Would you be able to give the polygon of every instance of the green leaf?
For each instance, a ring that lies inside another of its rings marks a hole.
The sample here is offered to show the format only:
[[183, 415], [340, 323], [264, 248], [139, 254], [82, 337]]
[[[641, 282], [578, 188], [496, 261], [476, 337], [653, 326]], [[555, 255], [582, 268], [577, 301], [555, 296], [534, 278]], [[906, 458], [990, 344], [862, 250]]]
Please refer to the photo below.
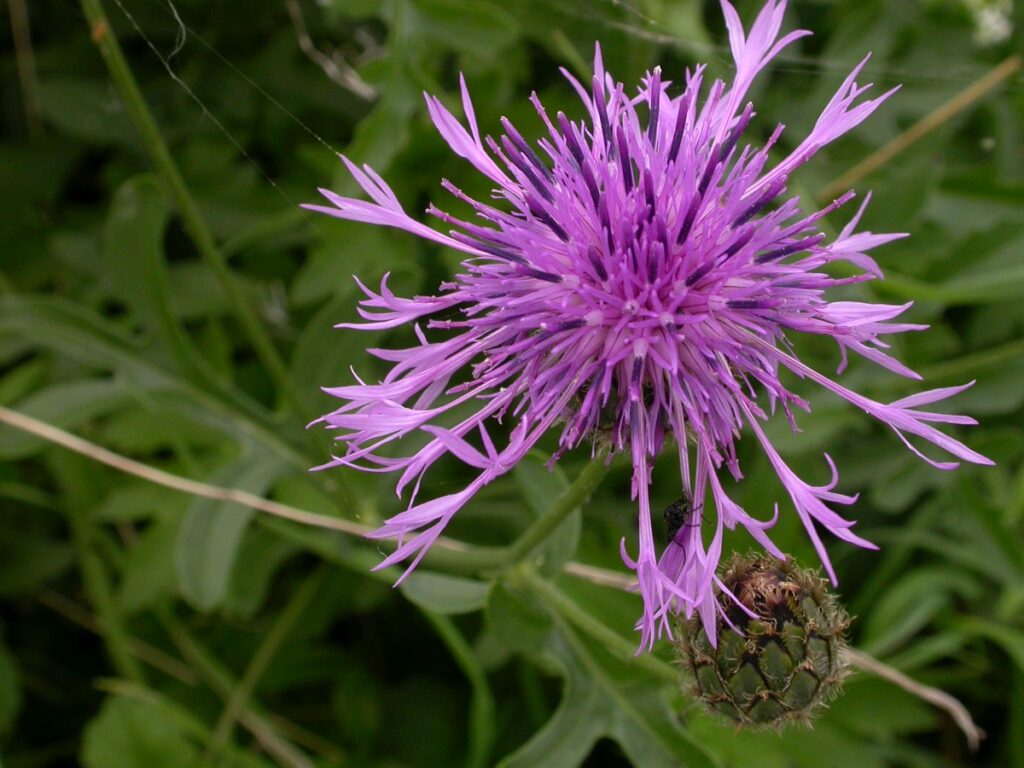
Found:
[[101, 252], [106, 268], [106, 275], [112, 282], [118, 297], [128, 305], [149, 338], [170, 355], [181, 370], [194, 372], [201, 363], [176, 316], [171, 301], [171, 290], [163, 252], [164, 233], [170, 213], [165, 194], [155, 177], [143, 175], [128, 180], [116, 191], [101, 239]]
[[[844, 685], [842, 695], [830, 704], [827, 716], [829, 723], [843, 724], [853, 732], [862, 734], [866, 737], [883, 740], [895, 735], [926, 732], [935, 726], [938, 712], [924, 701], [889, 682], [861, 675], [854, 674]], [[884, 711], [885, 717], [875, 716]]]
[[997, 644], [1003, 649], [1020, 671], [1024, 674], [1024, 631], [1010, 626], [978, 617], [968, 617], [953, 622], [953, 628], [964, 632], [986, 638]]
[[180, 731], [176, 724], [156, 707], [149, 704], [122, 698], [108, 698], [97, 717], [85, 728], [81, 756], [84, 768], [189, 768], [200, 765], [201, 753], [197, 746]]
[[419, 29], [422, 34], [428, 35], [449, 46], [477, 57], [493, 59], [514, 43], [520, 31], [517, 18], [497, 4], [480, 0], [416, 0], [416, 5], [421, 17]]
[[[65, 429], [72, 429], [120, 408], [130, 401], [128, 393], [122, 383], [109, 379], [86, 379], [55, 384], [17, 403], [15, 408], [20, 411], [50, 424]], [[34, 435], [19, 430], [5, 429], [0, 432], [0, 459], [11, 460], [25, 458], [48, 446], [48, 442]]]
[[231, 576], [223, 607], [225, 615], [237, 620], [251, 620], [262, 606], [273, 582], [274, 577], [285, 563], [299, 550], [298, 546], [261, 527], [255, 527], [247, 530]]
[[177, 587], [177, 577], [174, 558], [175, 546], [183, 520], [180, 516], [166, 516], [147, 527], [138, 540], [128, 551], [122, 569], [122, 579], [118, 594], [119, 603], [123, 613], [130, 614], [149, 607], [161, 600], [174, 595]]
[[566, 680], [562, 700], [552, 719], [522, 747], [499, 763], [500, 768], [567, 768], [581, 764], [599, 738], [606, 736], [618, 742], [634, 765], [655, 768], [660, 767], [714, 768], [716, 761], [681, 728], [671, 702], [676, 693], [645, 672], [632, 668], [579, 638], [572, 629], [560, 622], [559, 631], [549, 636], [545, 652]]
[[165, 488], [149, 484], [127, 482], [113, 489], [109, 493], [94, 511], [95, 518], [105, 522], [118, 523], [147, 520], [155, 515], [164, 512], [181, 516], [187, 510], [188, 496], [169, 493]]
[[346, 743], [353, 744], [363, 749], [369, 748], [380, 731], [383, 718], [378, 680], [366, 667], [354, 658], [344, 667], [344, 673], [339, 676], [332, 692], [331, 703], [337, 725]]
[[74, 560], [73, 548], [66, 540], [49, 537], [37, 532], [19, 530], [8, 527], [0, 538], [0, 595], [28, 594], [56, 578], [71, 566]]
[[106, 81], [76, 77], [48, 77], [39, 83], [39, 102], [43, 114], [49, 124], [68, 136], [88, 144], [108, 145], [113, 144], [135, 146], [138, 142], [121, 102], [113, 89], [108, 86]]
[[171, 399], [169, 416], [192, 419], [230, 436], [234, 442], [241, 436], [259, 441], [261, 445], [304, 469], [310, 463], [282, 439], [280, 425], [272, 421], [265, 411], [240, 392], [212, 394], [179, 377], [147, 357], [147, 347], [130, 338], [119, 328], [87, 308], [62, 298], [30, 296], [0, 296], [0, 339], [8, 337], [25, 339], [42, 348], [51, 349], [91, 367], [118, 371], [137, 389], [133, 394], [144, 392], [156, 401], [158, 394]]
[[511, 651], [531, 655], [540, 653], [553, 628], [551, 616], [542, 608], [517, 591], [514, 591], [499, 581], [491, 591], [486, 612], [486, 620], [493, 636]]
[[[245, 532], [255, 512], [237, 503], [226, 503], [200, 497], [191, 504], [177, 542], [175, 559], [177, 572], [184, 596], [198, 610], [209, 611], [220, 606], [226, 596], [230, 579]], [[277, 457], [250, 446], [237, 458], [208, 478], [211, 484], [248, 491], [257, 495], [263, 495], [286, 468]]]
[[607, 732], [607, 725], [604, 721], [604, 704], [599, 686], [582, 684], [578, 676], [566, 679], [561, 702], [554, 715], [543, 728], [525, 745], [499, 762], [499, 768], [565, 768], [581, 765], [597, 740]]
[[925, 626], [958, 595], [967, 599], [976, 598], [983, 592], [983, 586], [968, 572], [961, 572], [942, 567], [922, 568], [915, 570], [893, 583], [875, 604], [871, 613], [866, 619], [862, 644], [864, 650], [875, 655], [884, 655], [889, 653]]
[[1024, 265], [1014, 265], [987, 273], [955, 278], [946, 283], [925, 289], [924, 298], [943, 302], [948, 305], [974, 305], [995, 304], [1019, 300], [1024, 296]]
[[3, 377], [0, 381], [0, 404], [8, 405], [43, 387], [48, 367], [46, 362], [37, 358], [26, 362], [20, 365], [7, 369]]
[[[306, 327], [299, 339], [292, 357], [291, 368], [294, 379], [300, 382], [319, 382], [332, 384], [347, 380], [350, 375], [347, 368], [351, 363], [351, 345], [347, 343], [343, 332], [333, 326], [349, 316], [355, 303], [352, 288], [341, 290], [316, 313]], [[349, 275], [346, 285], [354, 285]]]
[[487, 605], [492, 583], [452, 576], [417, 569], [402, 584], [400, 588], [407, 599], [421, 607], [440, 614], [453, 615], [475, 612]]

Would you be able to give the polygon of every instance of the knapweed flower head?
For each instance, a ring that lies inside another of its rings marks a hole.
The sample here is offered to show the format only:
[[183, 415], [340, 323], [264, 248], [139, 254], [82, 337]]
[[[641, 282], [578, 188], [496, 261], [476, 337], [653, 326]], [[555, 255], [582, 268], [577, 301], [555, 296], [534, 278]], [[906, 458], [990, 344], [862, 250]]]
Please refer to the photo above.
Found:
[[[714, 644], [723, 529], [743, 526], [771, 556], [785, 557], [766, 534], [776, 520], [754, 518], [728, 495], [721, 476], [741, 477], [736, 448], [741, 433], [748, 430], [767, 456], [832, 579], [836, 580], [821, 538], [822, 530], [846, 542], [872, 548], [835, 509], [857, 499], [836, 491], [836, 467], [827, 485], [813, 485], [795, 474], [769, 440], [761, 424], [778, 408], [796, 429], [793, 410], [809, 406], [782, 383], [783, 370], [824, 387], [892, 428], [912, 451], [943, 470], [957, 465], [925, 457], [910, 439], [932, 443], [960, 460], [989, 464], [987, 459], [937, 429], [932, 423], [973, 424], [971, 419], [921, 409], [965, 388], [934, 389], [886, 404], [858, 394], [798, 360], [787, 340], [787, 333], [825, 335], [837, 342], [844, 362], [850, 351], [904, 377], [919, 377], [887, 353], [882, 336], [925, 327], [892, 321], [910, 306], [826, 300], [827, 289], [882, 276], [868, 251], [903, 235], [856, 232], [863, 206], [830, 243], [820, 231], [820, 220], [852, 200], [852, 192], [810, 215], [786, 192], [789, 176], [827, 145], [864, 121], [893, 91], [869, 100], [856, 80], [866, 60], [846, 78], [807, 136], [772, 165], [784, 129], [780, 125], [759, 148], [743, 141], [755, 109], [745, 98], [755, 77], [782, 49], [808, 32], [780, 34], [786, 0], [769, 0], [747, 33], [731, 3], [721, 0], [736, 68], [732, 83], [706, 81], [704, 66], [686, 72], [680, 95], [656, 68], [632, 94], [604, 70], [599, 48], [589, 88], [565, 73], [586, 108], [583, 122], [547, 113], [536, 95], [531, 98], [547, 133], [533, 146], [505, 119], [499, 139], [481, 136], [464, 80], [461, 93], [465, 125], [428, 94], [429, 115], [448, 145], [494, 184], [493, 204], [472, 199], [446, 180], [442, 186], [475, 210], [474, 221], [463, 221], [431, 205], [428, 211], [450, 230], [447, 235], [409, 216], [387, 184], [371, 169], [344, 162], [372, 202], [321, 192], [331, 205], [307, 207], [343, 219], [398, 228], [466, 254], [461, 271], [431, 296], [397, 297], [383, 279], [377, 292], [363, 286], [362, 323], [341, 325], [375, 331], [412, 324], [419, 343], [407, 349], [369, 350], [393, 366], [382, 381], [326, 389], [343, 404], [321, 420], [344, 448], [328, 465], [401, 473], [396, 490], [410, 489], [409, 508], [386, 521], [374, 536], [398, 538], [398, 547], [380, 567], [406, 562], [413, 568], [452, 518], [479, 490], [512, 469], [549, 430], [558, 430], [559, 454], [602, 437], [610, 452], [629, 452], [633, 466], [632, 493], [639, 506], [639, 551], [622, 555], [636, 572], [643, 599], [642, 648], [670, 630], [673, 614], [699, 615]], [[654, 457], [673, 444], [679, 455], [680, 493], [695, 502], [661, 553], [652, 525], [649, 487]], [[420, 481], [433, 464], [449, 454], [478, 471], [465, 488], [438, 498], [419, 500]], [[822, 268], [842, 260], [855, 266], [855, 277], [832, 277]], [[395, 457], [392, 444], [419, 431], [414, 453]], [[712, 532], [702, 530], [703, 500], [710, 495], [715, 512]]]

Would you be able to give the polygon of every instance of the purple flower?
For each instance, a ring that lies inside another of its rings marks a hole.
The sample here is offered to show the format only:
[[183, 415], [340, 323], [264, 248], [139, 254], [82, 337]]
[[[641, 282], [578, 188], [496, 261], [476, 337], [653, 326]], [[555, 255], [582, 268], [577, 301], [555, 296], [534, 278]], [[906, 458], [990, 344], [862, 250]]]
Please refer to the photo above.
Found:
[[[412, 324], [420, 344], [407, 349], [369, 351], [394, 365], [382, 381], [326, 389], [344, 404], [322, 419], [346, 450], [327, 465], [401, 474], [396, 491], [411, 488], [409, 508], [388, 520], [374, 535], [399, 539], [399, 546], [379, 567], [408, 561], [411, 571], [455, 514], [484, 486], [507, 472], [552, 428], [559, 429], [559, 454], [605, 434], [612, 452], [630, 451], [633, 464], [632, 492], [639, 505], [639, 553], [622, 557], [637, 573], [643, 599], [642, 648], [669, 630], [673, 612], [699, 613], [713, 640], [723, 528], [744, 527], [772, 556], [784, 556], [765, 533], [776, 521], [755, 519], [729, 497], [720, 479], [721, 470], [741, 479], [735, 443], [747, 428], [765, 451], [833, 582], [836, 578], [819, 534], [822, 529], [845, 542], [872, 548], [834, 508], [857, 500], [835, 491], [838, 474], [830, 456], [831, 482], [817, 487], [797, 477], [769, 441], [760, 424], [779, 406], [795, 429], [793, 407], [809, 407], [780, 381], [782, 370], [814, 381], [891, 427], [912, 451], [943, 470], [957, 466], [926, 458], [908, 439], [918, 437], [965, 461], [989, 465], [989, 460], [933, 427], [932, 423], [973, 424], [973, 419], [921, 410], [966, 388], [936, 389], [885, 405], [858, 394], [800, 362], [788, 344], [786, 331], [829, 336], [838, 343], [844, 362], [851, 351], [901, 376], [921, 378], [886, 353], [882, 335], [925, 328], [893, 321], [910, 306], [826, 300], [825, 290], [882, 276], [867, 251], [904, 235], [855, 232], [863, 206], [832, 243], [818, 230], [820, 220], [853, 199], [850, 192], [814, 214], [802, 214], [796, 197], [785, 197], [788, 176], [828, 144], [860, 124], [894, 91], [869, 100], [855, 80], [867, 59], [845, 79], [807, 137], [771, 168], [768, 157], [784, 131], [780, 125], [760, 149], [740, 142], [754, 111], [745, 98], [754, 77], [785, 47], [808, 31], [779, 36], [786, 0], [769, 0], [747, 34], [730, 2], [721, 0], [737, 70], [732, 85], [717, 80], [704, 90], [704, 66], [686, 72], [683, 94], [675, 96], [656, 68], [632, 97], [605, 72], [598, 48], [590, 89], [565, 72], [587, 109], [585, 122], [548, 114], [534, 94], [532, 100], [548, 134], [532, 147], [506, 119], [499, 140], [481, 137], [463, 80], [464, 127], [434, 96], [426, 96], [430, 116], [449, 146], [495, 184], [494, 205], [471, 199], [446, 180], [442, 186], [477, 212], [473, 221], [462, 221], [432, 206], [428, 211], [451, 228], [446, 235], [408, 216], [390, 188], [372, 169], [344, 161], [372, 203], [321, 191], [331, 206], [306, 206], [332, 216], [402, 229], [467, 254], [462, 271], [431, 297], [398, 298], [389, 290], [386, 275], [377, 293], [362, 285], [361, 323], [339, 326], [377, 330]], [[672, 441], [677, 445], [682, 492], [698, 502], [660, 555], [652, 528], [649, 487], [652, 460]], [[419, 502], [418, 487], [429, 467], [449, 453], [479, 472], [458, 493]], [[700, 527], [702, 502], [710, 491], [717, 514], [709, 544]], [[391, 444], [418, 431], [426, 435], [409, 456], [394, 457]], [[821, 268], [841, 260], [857, 267], [856, 277], [834, 278]], [[511, 425], [507, 440], [495, 440], [491, 430], [503, 420]]]

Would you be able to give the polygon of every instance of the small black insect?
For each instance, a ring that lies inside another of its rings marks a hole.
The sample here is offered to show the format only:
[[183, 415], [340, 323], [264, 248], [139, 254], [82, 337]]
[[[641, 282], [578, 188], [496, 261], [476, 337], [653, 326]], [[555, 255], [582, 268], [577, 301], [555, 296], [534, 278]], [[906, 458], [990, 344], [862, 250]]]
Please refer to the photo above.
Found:
[[672, 543], [676, 538], [679, 532], [685, 527], [699, 526], [702, 520], [701, 514], [694, 515], [693, 503], [689, 495], [684, 492], [681, 497], [667, 506], [663, 512], [667, 530], [667, 543]]

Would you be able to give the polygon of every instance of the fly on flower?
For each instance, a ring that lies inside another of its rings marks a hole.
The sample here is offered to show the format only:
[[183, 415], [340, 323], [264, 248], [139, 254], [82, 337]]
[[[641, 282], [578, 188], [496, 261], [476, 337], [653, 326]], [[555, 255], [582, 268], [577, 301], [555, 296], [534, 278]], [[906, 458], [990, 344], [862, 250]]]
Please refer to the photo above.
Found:
[[[756, 75], [786, 46], [809, 32], [780, 33], [786, 0], [769, 0], [747, 33], [731, 3], [721, 0], [736, 68], [732, 83], [706, 81], [704, 66], [693, 69], [676, 88], [655, 68], [632, 94], [605, 71], [598, 48], [588, 86], [565, 73], [584, 105], [584, 121], [547, 113], [536, 95], [531, 98], [547, 133], [532, 147], [507, 119], [498, 139], [480, 135], [467, 87], [461, 83], [465, 125], [428, 94], [428, 113], [448, 145], [494, 184], [496, 205], [471, 199], [446, 180], [443, 188], [475, 209], [474, 221], [463, 221], [431, 205], [429, 212], [450, 229], [446, 235], [409, 216], [386, 183], [372, 169], [344, 161], [372, 203], [321, 190], [329, 205], [307, 207], [338, 218], [398, 228], [466, 254], [461, 271], [431, 296], [398, 298], [383, 279], [377, 292], [363, 286], [362, 323], [341, 325], [374, 331], [412, 324], [420, 344], [407, 349], [369, 351], [393, 365], [383, 381], [327, 389], [342, 405], [321, 419], [343, 449], [328, 465], [400, 473], [396, 490], [411, 489], [408, 509], [388, 520], [373, 536], [398, 538], [399, 545], [380, 567], [406, 562], [411, 571], [455, 514], [483, 487], [506, 473], [550, 430], [558, 430], [559, 454], [608, 432], [611, 452], [629, 452], [633, 465], [632, 493], [638, 504], [639, 550], [622, 556], [637, 573], [644, 606], [641, 647], [649, 648], [669, 627], [673, 613], [698, 614], [715, 643], [717, 567], [724, 529], [742, 525], [771, 556], [785, 557], [766, 534], [775, 521], [752, 517], [726, 494], [720, 475], [741, 476], [735, 444], [745, 430], [762, 447], [834, 582], [820, 530], [851, 544], [872, 548], [834, 508], [857, 500], [836, 491], [837, 469], [827, 454], [832, 481], [815, 487], [796, 475], [770, 442], [761, 425], [778, 406], [795, 428], [794, 409], [809, 406], [780, 381], [783, 370], [817, 383], [892, 428], [913, 452], [943, 470], [958, 465], [925, 457], [910, 438], [932, 443], [959, 460], [988, 465], [990, 461], [932, 425], [976, 423], [971, 419], [922, 409], [963, 390], [965, 386], [931, 390], [887, 404], [864, 397], [799, 361], [786, 339], [790, 333], [825, 335], [836, 341], [844, 360], [851, 351], [901, 376], [920, 377], [886, 353], [885, 335], [925, 328], [893, 321], [910, 306], [827, 300], [827, 289], [882, 276], [868, 251], [904, 235], [857, 232], [863, 205], [831, 242], [820, 231], [820, 220], [851, 202], [853, 192], [808, 215], [787, 192], [788, 177], [822, 148], [866, 120], [893, 91], [869, 99], [856, 80], [866, 60], [847, 77], [805, 138], [783, 153], [780, 125], [760, 148], [743, 141], [755, 109], [745, 98]], [[682, 525], [660, 553], [653, 531], [649, 490], [651, 465], [660, 451], [673, 446], [678, 451], [682, 493], [692, 500], [713, 499], [713, 531]], [[450, 454], [478, 471], [466, 488], [438, 498], [419, 500], [419, 484], [433, 463]], [[427, 443], [405, 457], [392, 456], [391, 443], [422, 432]], [[840, 260], [854, 265], [857, 277], [834, 278], [821, 268]], [[440, 421], [455, 408], [473, 413], [447, 427]], [[511, 426], [506, 441], [491, 436], [500, 419]]]

